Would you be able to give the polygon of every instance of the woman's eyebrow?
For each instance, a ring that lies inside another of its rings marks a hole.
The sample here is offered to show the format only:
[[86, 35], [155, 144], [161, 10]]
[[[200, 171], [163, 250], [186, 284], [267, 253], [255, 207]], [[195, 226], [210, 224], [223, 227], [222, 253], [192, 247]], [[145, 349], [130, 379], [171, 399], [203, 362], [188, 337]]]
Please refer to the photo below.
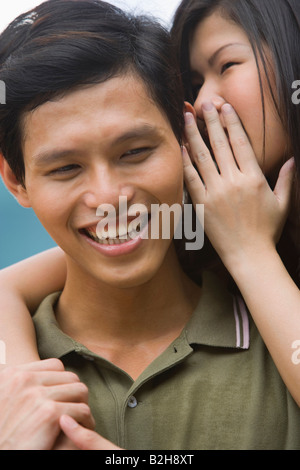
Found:
[[247, 44], [239, 43], [231, 43], [224, 45], [215, 51], [209, 59], [208, 62], [211, 67], [215, 62], [218, 56], [224, 49], [234, 46], [249, 47]]

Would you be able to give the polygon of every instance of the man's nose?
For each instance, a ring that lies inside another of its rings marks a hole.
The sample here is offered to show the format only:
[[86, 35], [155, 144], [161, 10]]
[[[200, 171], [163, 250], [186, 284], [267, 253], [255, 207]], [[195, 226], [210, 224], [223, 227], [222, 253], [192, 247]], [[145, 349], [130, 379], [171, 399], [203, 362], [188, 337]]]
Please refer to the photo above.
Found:
[[101, 165], [93, 169], [87, 181], [83, 196], [84, 204], [95, 211], [102, 204], [109, 204], [113, 206], [118, 210], [120, 196], [126, 197], [129, 202], [133, 197], [134, 193], [134, 189], [132, 185], [120, 175], [117, 169], [114, 170], [105, 165], [106, 166]]

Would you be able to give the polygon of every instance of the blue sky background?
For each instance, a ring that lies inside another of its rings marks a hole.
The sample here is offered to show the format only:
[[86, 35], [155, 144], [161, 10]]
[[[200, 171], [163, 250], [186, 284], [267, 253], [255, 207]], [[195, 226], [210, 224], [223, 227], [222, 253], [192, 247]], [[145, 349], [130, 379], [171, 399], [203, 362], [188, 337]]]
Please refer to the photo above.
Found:
[[7, 190], [0, 179], [0, 269], [48, 248], [55, 246], [53, 241], [41, 225], [34, 213], [31, 209], [26, 209], [20, 206]]
[[[15, 263], [21, 260], [56, 245], [42, 226], [31, 209], [25, 209], [19, 205], [10, 193], [8, 192], [0, 177], [0, 269]], [[132, 10], [138, 13], [149, 13], [158, 18], [165, 24], [169, 25], [174, 12], [180, 0], [137, 0], [136, 0], [111, 0], [110, 2], [123, 8]], [[7, 2], [2, 1], [0, 7], [0, 32], [16, 17], [20, 14], [43, 2], [36, 0], [10, 0]]]

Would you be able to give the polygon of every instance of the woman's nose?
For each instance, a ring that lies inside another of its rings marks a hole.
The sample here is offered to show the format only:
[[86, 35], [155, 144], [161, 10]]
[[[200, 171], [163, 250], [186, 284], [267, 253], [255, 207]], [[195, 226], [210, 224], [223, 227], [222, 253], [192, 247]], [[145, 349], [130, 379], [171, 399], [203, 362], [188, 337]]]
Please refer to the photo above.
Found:
[[220, 111], [222, 106], [226, 103], [225, 99], [223, 98], [215, 87], [204, 84], [201, 88], [199, 92], [195, 101], [194, 106], [198, 119], [204, 120], [203, 111], [202, 107], [204, 103], [211, 103], [215, 106], [218, 111]]

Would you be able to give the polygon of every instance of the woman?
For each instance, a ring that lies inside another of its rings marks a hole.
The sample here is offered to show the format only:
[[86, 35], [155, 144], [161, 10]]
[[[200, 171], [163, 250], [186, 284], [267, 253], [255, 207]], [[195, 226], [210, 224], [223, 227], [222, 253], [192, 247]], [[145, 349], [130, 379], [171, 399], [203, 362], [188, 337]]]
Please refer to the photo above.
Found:
[[[300, 302], [299, 286], [300, 234], [299, 199], [300, 152], [299, 130], [300, 122], [300, 108], [292, 102], [292, 83], [300, 74], [300, 62], [298, 53], [300, 9], [299, 3], [294, 1], [218, 1], [184, 0], [177, 10], [172, 30], [173, 39], [177, 47], [187, 99], [193, 102], [200, 130], [206, 126], [218, 167], [218, 172], [209, 155], [208, 149], [198, 133], [193, 119], [187, 122], [186, 133], [191, 152], [202, 179], [201, 180], [185, 154], [186, 183], [194, 203], [205, 203], [205, 231], [240, 290], [247, 305], [281, 374], [296, 398], [299, 385], [299, 373], [296, 366], [298, 360], [290, 360], [300, 335], [299, 324]], [[259, 169], [251, 163], [243, 141], [232, 142], [235, 160], [228, 148], [224, 148], [221, 138], [211, 132], [212, 124], [220, 116], [220, 137], [234, 117], [234, 110], [226, 103], [230, 103], [236, 110], [252, 145], [259, 164], [275, 192], [267, 191]], [[286, 160], [286, 167], [295, 162], [298, 178], [295, 184], [287, 222], [280, 240], [282, 225], [275, 223], [271, 232], [268, 223], [275, 220], [276, 211], [283, 201], [278, 196], [281, 183], [276, 183], [280, 168]], [[269, 213], [263, 212], [268, 202], [271, 209]], [[276, 245], [280, 238], [278, 249], [282, 259], [277, 254]]]

